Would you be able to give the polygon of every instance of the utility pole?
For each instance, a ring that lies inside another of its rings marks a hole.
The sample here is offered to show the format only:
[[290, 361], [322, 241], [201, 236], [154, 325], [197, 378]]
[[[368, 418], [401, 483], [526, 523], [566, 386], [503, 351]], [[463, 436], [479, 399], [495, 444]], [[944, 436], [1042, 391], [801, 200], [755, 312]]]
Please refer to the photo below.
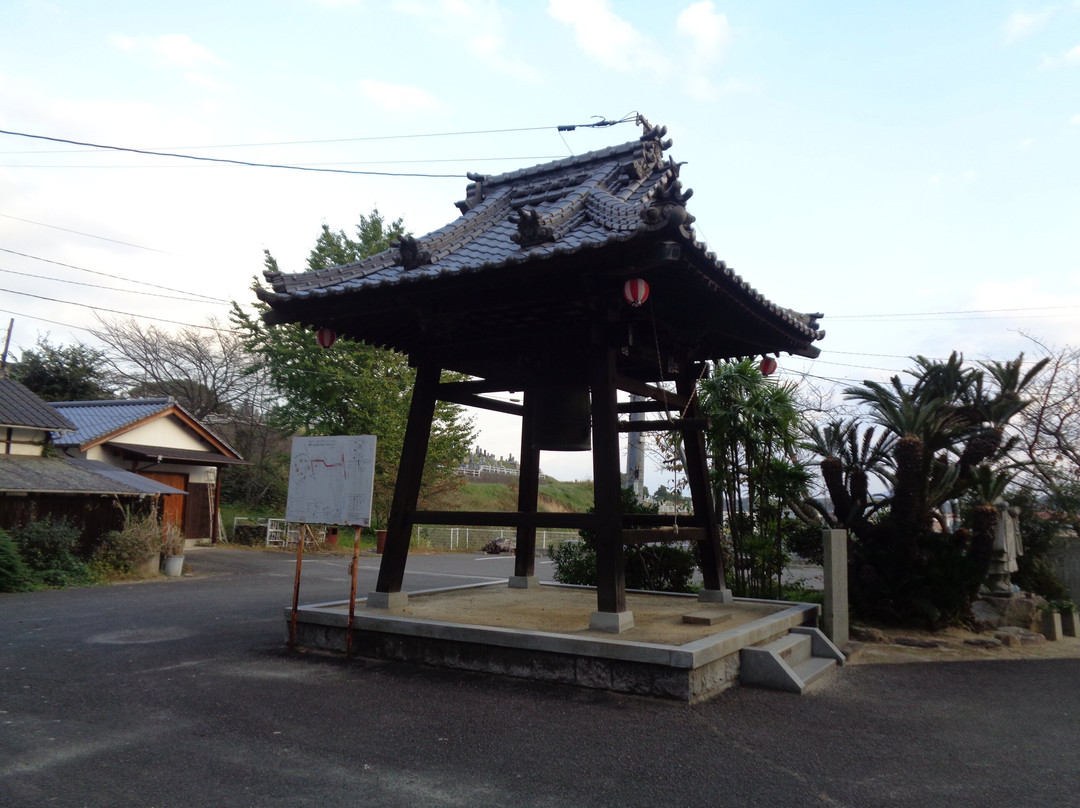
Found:
[[14, 319], [10, 318], [9, 324], [5, 340], [2, 358], [0, 361], [0, 378], [6, 378], [7, 374], [7, 357], [10, 345], [10, 342], [13, 330]]

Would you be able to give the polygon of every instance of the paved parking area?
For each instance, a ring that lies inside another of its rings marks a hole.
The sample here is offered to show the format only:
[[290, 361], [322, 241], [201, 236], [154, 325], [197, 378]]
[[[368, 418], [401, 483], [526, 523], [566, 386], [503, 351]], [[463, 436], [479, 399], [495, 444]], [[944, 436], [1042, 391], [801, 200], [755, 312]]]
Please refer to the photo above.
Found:
[[[282, 554], [217, 549], [193, 553], [195, 578], [0, 597], [0, 805], [10, 808], [37, 806], [323, 806], [692, 806], [1028, 806], [1075, 805], [1080, 789], [1075, 750], [1080, 747], [1080, 659], [852, 666], [803, 697], [739, 688], [696, 706], [386, 663], [287, 653], [281, 609], [292, 597], [292, 559]], [[405, 586], [412, 590], [507, 574], [494, 562], [439, 556], [411, 558]], [[347, 593], [348, 558], [315, 556], [305, 562], [304, 599], [329, 600]], [[373, 589], [378, 562], [364, 558], [360, 591]]]

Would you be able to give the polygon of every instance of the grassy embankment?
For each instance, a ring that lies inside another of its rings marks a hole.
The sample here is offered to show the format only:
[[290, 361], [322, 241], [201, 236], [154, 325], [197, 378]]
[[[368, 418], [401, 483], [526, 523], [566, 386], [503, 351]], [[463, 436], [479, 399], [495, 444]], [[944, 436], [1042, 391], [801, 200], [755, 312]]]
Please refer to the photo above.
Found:
[[[517, 507], [518, 488], [515, 482], [511, 484], [493, 483], [464, 483], [459, 490], [440, 501], [439, 507], [448, 510], [473, 511], [514, 511]], [[539, 486], [538, 507], [541, 512], [586, 512], [593, 504], [593, 482], [551, 482]], [[284, 511], [255, 513], [235, 505], [222, 503], [222, 517], [226, 527], [226, 534], [231, 536], [234, 517], [241, 516], [252, 518], [279, 517], [284, 516]], [[339, 546], [349, 548], [353, 546], [354, 537], [352, 529], [342, 528], [339, 532]], [[374, 534], [361, 536], [361, 547], [374, 546]]]

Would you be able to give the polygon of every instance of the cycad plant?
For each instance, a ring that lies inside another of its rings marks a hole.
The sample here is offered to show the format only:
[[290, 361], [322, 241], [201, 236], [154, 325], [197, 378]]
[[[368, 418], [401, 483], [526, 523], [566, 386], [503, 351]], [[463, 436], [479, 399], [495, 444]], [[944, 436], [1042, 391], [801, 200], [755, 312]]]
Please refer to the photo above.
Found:
[[[870, 381], [844, 391], [847, 398], [861, 404], [873, 426], [866, 428], [854, 421], [835, 422], [811, 431], [804, 445], [820, 455], [822, 473], [833, 504], [828, 522], [849, 529], [853, 537], [850, 547], [852, 605], [863, 615], [896, 621], [938, 624], [964, 617], [990, 556], [984, 542], [989, 523], [954, 532], [943, 507], [978, 489], [989, 492], [1007, 483], [1008, 455], [1015, 439], [1007, 438], [1008, 422], [1028, 404], [1023, 392], [1046, 364], [1044, 360], [1024, 369], [1023, 355], [1009, 362], [985, 362], [971, 367], [955, 352], [944, 362], [915, 356], [909, 385], [895, 375], [886, 384]], [[865, 481], [874, 475], [891, 489], [875, 504], [865, 495]], [[875, 438], [876, 428], [885, 431]]]

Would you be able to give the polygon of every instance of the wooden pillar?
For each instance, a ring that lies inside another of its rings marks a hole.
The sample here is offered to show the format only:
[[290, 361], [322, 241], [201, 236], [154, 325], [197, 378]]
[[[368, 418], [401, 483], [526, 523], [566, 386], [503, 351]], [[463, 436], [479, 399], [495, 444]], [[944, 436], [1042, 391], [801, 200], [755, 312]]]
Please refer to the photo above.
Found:
[[606, 631], [619, 632], [632, 627], [632, 616], [626, 609], [625, 580], [625, 565], [622, 536], [621, 490], [615, 374], [616, 351], [595, 339], [592, 348], [591, 396], [593, 469], [596, 523], [598, 610], [590, 621], [591, 627]]
[[[707, 535], [700, 548], [703, 583], [702, 599], [726, 601], [731, 599], [730, 591], [726, 589], [726, 585], [720, 534], [709, 479], [704, 434], [700, 428], [681, 429], [681, 434], [686, 462], [686, 472], [694, 511], [702, 520]], [[690, 362], [684, 362], [677, 380], [677, 392], [690, 402], [684, 417], [688, 420], [700, 418], [701, 414], [698, 399], [695, 393], [698, 365]]]
[[[534, 447], [534, 437], [536, 402], [534, 396], [528, 391], [523, 391], [523, 402], [518, 507], [520, 513], [536, 514], [538, 507], [538, 494], [540, 463], [540, 450]], [[528, 588], [539, 585], [535, 572], [536, 526], [534, 522], [518, 525], [516, 532], [516, 551], [514, 576], [509, 583], [512, 588]]]
[[[441, 369], [433, 364], [422, 364], [417, 369], [395, 488], [387, 528], [387, 536], [376, 587], [376, 593], [391, 594], [401, 592], [414, 519], [435, 409], [436, 395]], [[368, 605], [386, 606], [386, 598], [373, 601], [369, 596]]]

